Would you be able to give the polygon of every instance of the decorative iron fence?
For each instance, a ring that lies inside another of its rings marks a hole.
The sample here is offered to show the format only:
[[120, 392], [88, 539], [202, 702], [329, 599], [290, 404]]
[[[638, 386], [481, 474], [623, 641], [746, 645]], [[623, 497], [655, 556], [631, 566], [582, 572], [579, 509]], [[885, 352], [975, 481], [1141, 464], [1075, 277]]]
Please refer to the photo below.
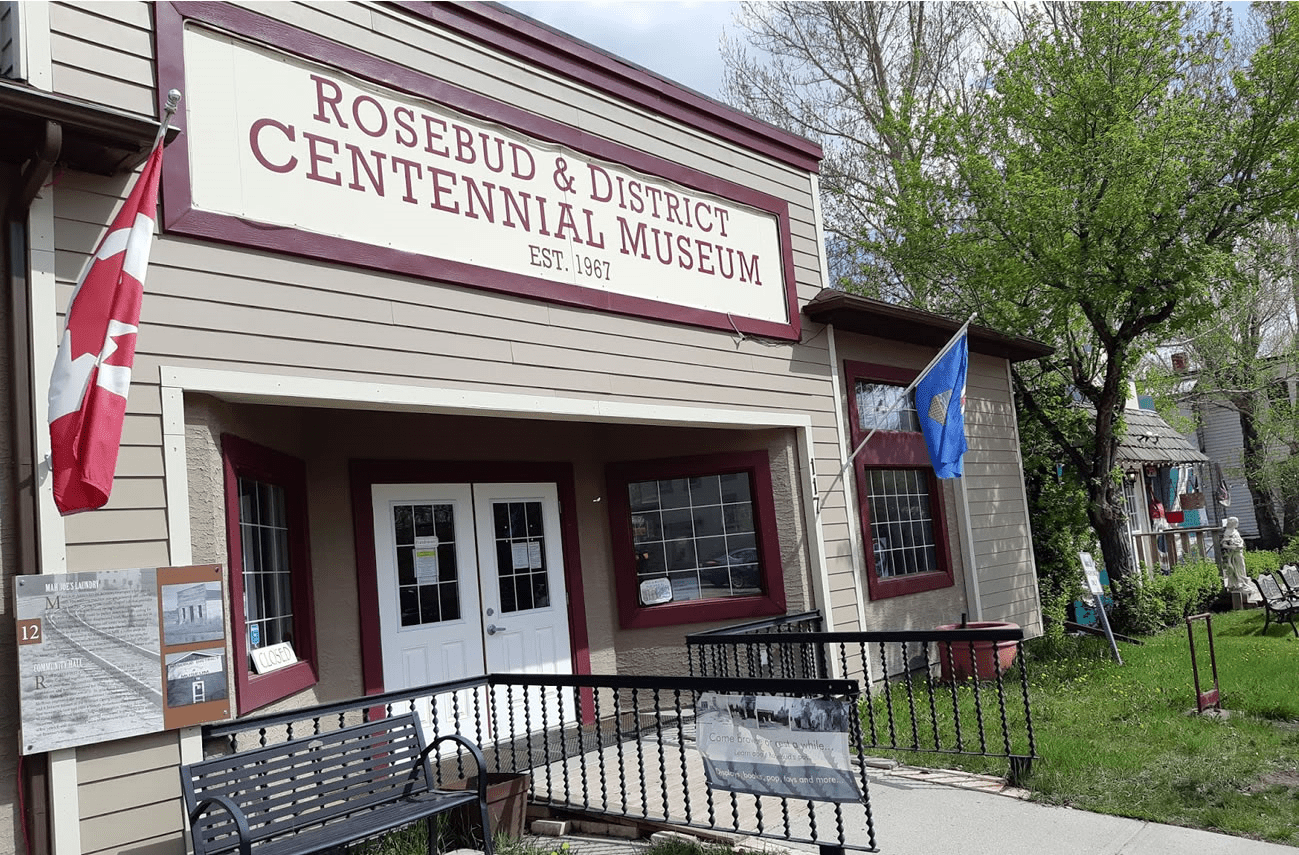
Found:
[[[739, 794], [710, 788], [695, 740], [694, 704], [702, 692], [842, 699], [854, 710], [862, 706], [856, 682], [847, 680], [689, 677], [645, 677], [614, 675], [537, 675], [497, 674], [209, 725], [204, 728], [205, 755], [244, 750], [327, 731], [385, 715], [418, 710], [435, 737], [447, 732], [465, 735], [482, 746], [490, 772], [531, 773], [529, 800], [559, 810], [618, 817], [644, 823], [680, 826], [818, 845], [827, 855], [848, 849], [876, 851], [876, 838], [862, 756], [863, 732], [860, 718], [849, 716], [849, 743], [862, 796], [859, 803], [839, 803]], [[459, 754], [442, 756], [438, 774], [461, 775]]]
[[1024, 654], [1022, 629], [1013, 627], [877, 632], [821, 632], [821, 616], [815, 611], [694, 634], [686, 637], [691, 675], [710, 677], [750, 677], [768, 679], [828, 678], [834, 664], [839, 674], [861, 677], [860, 708], [865, 748], [887, 752], [943, 754], [1004, 758], [1009, 762], [1008, 777], [1015, 784], [1026, 778], [1037, 755], [1031, 712], [1028, 665]]

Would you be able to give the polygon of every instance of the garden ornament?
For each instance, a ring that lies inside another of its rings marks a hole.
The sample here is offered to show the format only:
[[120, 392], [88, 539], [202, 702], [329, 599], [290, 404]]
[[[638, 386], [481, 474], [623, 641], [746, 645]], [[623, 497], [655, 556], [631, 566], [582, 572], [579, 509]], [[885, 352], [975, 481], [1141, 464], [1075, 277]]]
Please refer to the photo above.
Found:
[[1249, 581], [1245, 566], [1244, 554], [1245, 544], [1243, 538], [1238, 530], [1238, 517], [1230, 516], [1224, 522], [1224, 528], [1221, 541], [1224, 552], [1228, 590], [1244, 592], [1248, 590]]

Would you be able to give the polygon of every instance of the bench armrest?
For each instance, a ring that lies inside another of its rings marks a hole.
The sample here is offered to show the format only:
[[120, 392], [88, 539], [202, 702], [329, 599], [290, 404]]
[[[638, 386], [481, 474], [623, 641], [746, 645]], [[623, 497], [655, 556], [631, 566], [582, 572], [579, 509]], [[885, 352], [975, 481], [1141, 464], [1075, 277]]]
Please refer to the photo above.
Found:
[[[469, 751], [477, 765], [477, 789], [479, 798], [485, 803], [486, 799], [487, 775], [485, 760], [480, 748], [474, 742], [459, 734], [446, 734], [434, 740], [422, 750], [418, 763], [425, 766], [429, 754], [436, 749], [439, 744], [448, 741], [454, 741]], [[430, 790], [434, 789], [433, 778], [428, 776], [428, 785]]]
[[222, 795], [210, 795], [202, 799], [189, 814], [192, 835], [194, 821], [200, 816], [205, 813], [208, 807], [214, 805], [221, 807], [229, 814], [235, 823], [240, 842], [239, 847], [240, 855], [251, 855], [251, 832], [244, 814], [237, 804], [227, 797]]

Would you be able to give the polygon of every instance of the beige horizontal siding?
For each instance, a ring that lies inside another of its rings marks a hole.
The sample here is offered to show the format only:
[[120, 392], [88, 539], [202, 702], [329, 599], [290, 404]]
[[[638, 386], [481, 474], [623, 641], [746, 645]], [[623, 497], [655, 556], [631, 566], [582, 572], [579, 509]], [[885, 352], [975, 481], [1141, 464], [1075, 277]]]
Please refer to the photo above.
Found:
[[[150, 532], [151, 539], [130, 543], [78, 543], [69, 538], [66, 552], [68, 572], [75, 572], [130, 567], [153, 567], [168, 566], [170, 562], [165, 532]], [[103, 513], [102, 510], [90, 513]]]
[[9, 0], [5, 2], [0, 2], [0, 77], [7, 78], [17, 77], [19, 62], [19, 46], [17, 28], [17, 21], [18, 9], [16, 0]]
[[57, 2], [49, 4], [50, 26], [52, 32], [62, 38], [74, 39], [112, 49], [123, 55], [123, 63], [135, 60], [151, 63], [153, 56], [151, 21], [146, 4], [110, 2], [76, 3]]
[[[78, 797], [83, 853], [115, 852], [124, 850], [158, 852], [184, 851], [183, 839], [178, 833], [183, 827], [178, 772], [179, 752], [175, 733], [161, 733], [81, 747], [77, 753]], [[135, 849], [141, 838], [161, 838], [157, 848]]]

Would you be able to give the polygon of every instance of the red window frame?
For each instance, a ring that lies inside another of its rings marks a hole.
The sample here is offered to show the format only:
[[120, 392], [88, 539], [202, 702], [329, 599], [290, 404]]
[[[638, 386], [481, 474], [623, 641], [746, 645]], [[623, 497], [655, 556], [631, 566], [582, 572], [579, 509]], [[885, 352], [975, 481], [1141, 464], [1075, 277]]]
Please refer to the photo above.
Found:
[[[231, 605], [231, 626], [234, 651], [232, 669], [235, 673], [237, 709], [240, 715], [313, 686], [317, 681], [315, 629], [306, 499], [306, 469], [302, 460], [229, 434], [223, 434], [222, 443]], [[289, 535], [290, 576], [294, 615], [294, 649], [299, 661], [291, 666], [263, 675], [256, 675], [249, 668], [244, 607], [243, 558], [238, 478], [247, 478], [281, 487], [284, 491]]]
[[[718, 454], [609, 464], [606, 468], [607, 495], [620, 626], [624, 629], [654, 627], [742, 618], [753, 618], [785, 614], [786, 597], [776, 524], [775, 503], [768, 456], [765, 451]], [[755, 534], [764, 593], [760, 595], [694, 600], [648, 607], [639, 605], [628, 484], [633, 482], [737, 473], [749, 473], [755, 516]]]
[[[947, 529], [944, 499], [922, 433], [915, 431], [893, 431], [879, 430], [853, 460], [864, 547], [868, 592], [872, 601], [954, 586], [954, 581]], [[871, 469], [921, 469], [926, 471], [934, 529], [935, 550], [940, 570], [933, 572], [882, 578], [877, 575], [874, 553], [866, 472]], [[907, 386], [918, 376], [919, 371], [885, 365], [845, 360], [845, 368], [853, 449], [859, 445], [867, 432], [860, 423], [856, 392], [857, 381]]]

